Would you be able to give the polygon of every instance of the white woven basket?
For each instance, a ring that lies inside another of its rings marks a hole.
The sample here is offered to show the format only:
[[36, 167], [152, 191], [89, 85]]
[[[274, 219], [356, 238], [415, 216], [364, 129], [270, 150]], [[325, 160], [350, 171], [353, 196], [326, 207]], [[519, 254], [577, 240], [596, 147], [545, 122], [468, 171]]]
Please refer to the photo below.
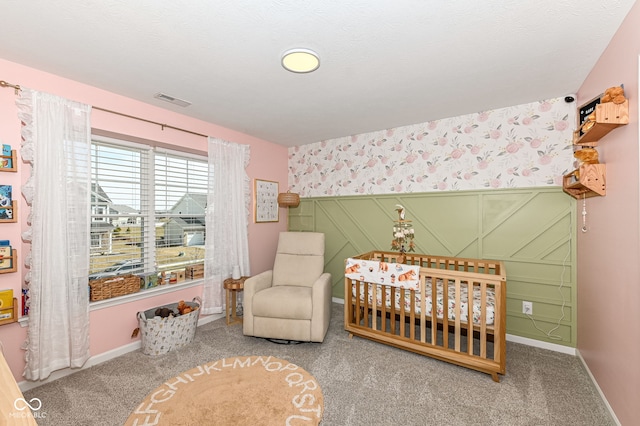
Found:
[[[159, 306], [142, 312], [137, 313], [142, 343], [142, 350], [144, 354], [154, 356], [160, 355], [187, 345], [194, 340], [200, 309], [201, 300], [195, 297], [193, 302], [184, 302], [192, 308], [198, 308], [187, 314], [162, 318], [154, 315]], [[160, 306], [168, 308], [177, 313], [178, 303]]]

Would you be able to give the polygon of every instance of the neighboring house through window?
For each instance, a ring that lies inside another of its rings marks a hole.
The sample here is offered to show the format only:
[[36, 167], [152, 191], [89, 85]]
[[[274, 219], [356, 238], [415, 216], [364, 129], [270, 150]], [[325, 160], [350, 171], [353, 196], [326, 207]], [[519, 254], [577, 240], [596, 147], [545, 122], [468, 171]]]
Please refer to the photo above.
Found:
[[204, 262], [205, 222], [205, 212], [207, 200], [208, 172], [207, 157], [166, 150], [130, 142], [98, 137], [94, 137], [92, 145], [91, 240], [90, 278], [123, 273], [152, 273], [184, 268], [191, 264]]

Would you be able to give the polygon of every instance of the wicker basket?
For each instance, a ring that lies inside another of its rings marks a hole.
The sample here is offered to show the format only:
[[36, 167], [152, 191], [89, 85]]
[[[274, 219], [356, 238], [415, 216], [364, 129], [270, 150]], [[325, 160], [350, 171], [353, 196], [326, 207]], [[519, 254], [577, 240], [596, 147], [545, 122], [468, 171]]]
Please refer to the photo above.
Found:
[[[184, 302], [194, 310], [187, 314], [163, 318], [154, 315], [158, 307], [137, 313], [141, 337], [142, 351], [145, 355], [155, 356], [164, 354], [172, 350], [178, 349], [191, 343], [195, 336], [198, 318], [200, 311], [201, 298], [195, 297], [192, 302]], [[162, 306], [168, 308], [174, 312], [177, 312], [178, 303], [174, 303]]]
[[124, 275], [112, 277], [107, 277], [90, 281], [89, 283], [90, 291], [90, 301], [97, 301], [125, 295], [137, 292], [140, 290], [141, 281], [139, 276], [128, 274], [130, 275]]

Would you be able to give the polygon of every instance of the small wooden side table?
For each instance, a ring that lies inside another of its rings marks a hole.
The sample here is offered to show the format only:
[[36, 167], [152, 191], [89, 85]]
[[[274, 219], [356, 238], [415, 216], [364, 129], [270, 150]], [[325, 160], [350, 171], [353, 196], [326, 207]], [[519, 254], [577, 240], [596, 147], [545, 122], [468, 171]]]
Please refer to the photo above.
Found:
[[237, 310], [236, 301], [238, 292], [243, 291], [244, 287], [244, 282], [248, 277], [242, 277], [238, 279], [229, 278], [223, 281], [223, 286], [226, 292], [226, 321], [227, 325], [242, 323], [242, 317], [237, 317]]

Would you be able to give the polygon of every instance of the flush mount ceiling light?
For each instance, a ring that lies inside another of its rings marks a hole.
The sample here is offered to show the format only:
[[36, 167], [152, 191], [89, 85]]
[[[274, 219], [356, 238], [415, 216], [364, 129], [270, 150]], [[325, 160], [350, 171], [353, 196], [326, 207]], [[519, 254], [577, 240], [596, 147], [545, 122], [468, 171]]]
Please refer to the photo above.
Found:
[[282, 66], [287, 70], [296, 73], [307, 73], [315, 71], [319, 67], [320, 61], [317, 53], [309, 49], [299, 48], [293, 49], [284, 52], [282, 58]]

